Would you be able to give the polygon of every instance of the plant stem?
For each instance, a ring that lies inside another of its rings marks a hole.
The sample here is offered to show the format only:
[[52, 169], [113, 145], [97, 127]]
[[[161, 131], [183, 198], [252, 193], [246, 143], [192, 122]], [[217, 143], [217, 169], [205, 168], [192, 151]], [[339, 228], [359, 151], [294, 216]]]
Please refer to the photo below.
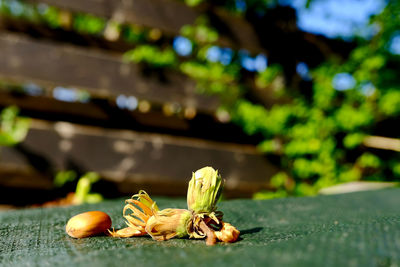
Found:
[[213, 230], [210, 229], [203, 220], [200, 223], [200, 228], [206, 235], [207, 236], [206, 241], [206, 245], [211, 246], [216, 244], [216, 236]]

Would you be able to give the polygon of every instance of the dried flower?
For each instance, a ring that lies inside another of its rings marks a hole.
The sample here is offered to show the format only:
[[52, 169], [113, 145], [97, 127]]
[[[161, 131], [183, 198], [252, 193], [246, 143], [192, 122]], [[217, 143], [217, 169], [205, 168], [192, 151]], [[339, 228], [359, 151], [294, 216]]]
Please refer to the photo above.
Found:
[[[147, 233], [145, 229], [148, 220], [152, 216], [159, 210], [156, 204], [145, 191], [141, 190], [138, 194], [132, 196], [132, 198], [125, 201], [127, 203], [124, 207], [123, 212], [123, 216], [126, 220], [127, 228], [122, 229], [115, 231], [109, 231], [109, 234], [114, 237], [126, 237], [146, 235]], [[129, 214], [127, 212], [129, 210], [133, 212]]]
[[200, 222], [204, 222], [207, 227], [208, 228], [213, 231], [216, 231], [222, 228], [222, 224], [223, 213], [219, 211], [217, 211], [208, 215], [203, 213], [199, 214], [193, 214], [192, 219], [192, 223], [193, 225], [191, 230], [189, 234], [190, 238], [203, 238], [207, 236], [205, 232], [204, 231], [204, 226], [200, 228]]
[[[165, 209], [160, 211], [155, 203], [146, 192], [142, 191], [132, 197], [132, 199], [126, 200], [126, 204], [123, 210], [123, 215], [127, 222], [128, 227], [117, 231], [110, 231], [110, 235], [117, 237], [124, 237], [139, 236], [149, 234], [154, 240], [161, 241], [167, 240], [176, 237], [206, 238], [206, 245], [216, 245], [217, 239], [224, 242], [236, 242], [240, 233], [237, 229], [228, 223], [223, 222], [223, 213], [217, 210], [216, 206], [223, 188], [223, 181], [218, 172], [211, 167], [205, 167], [193, 173], [191, 181], [189, 183], [187, 198], [188, 210], [184, 209]], [[132, 213], [126, 214], [129, 209]]]
[[205, 167], [200, 169], [193, 173], [192, 178], [189, 183], [188, 191], [187, 196], [187, 202], [189, 210], [190, 210], [197, 214], [205, 213], [208, 214], [214, 212], [216, 209], [216, 203], [218, 202], [223, 186], [223, 181], [221, 177], [218, 172], [211, 167]]
[[167, 240], [176, 237], [183, 237], [187, 236], [189, 232], [191, 227], [191, 223], [192, 213], [185, 209], [165, 209], [154, 214], [147, 222], [145, 230], [154, 240], [161, 241]]
[[216, 234], [217, 239], [223, 242], [235, 242], [238, 238], [240, 234], [240, 231], [230, 224], [225, 222], [222, 222], [222, 227], [219, 231], [215, 231], [215, 236]]

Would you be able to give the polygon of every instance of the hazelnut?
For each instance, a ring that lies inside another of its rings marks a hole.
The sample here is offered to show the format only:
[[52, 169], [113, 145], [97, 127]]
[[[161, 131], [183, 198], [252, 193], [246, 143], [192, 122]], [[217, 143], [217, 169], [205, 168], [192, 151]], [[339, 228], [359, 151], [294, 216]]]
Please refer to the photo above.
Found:
[[98, 235], [105, 232], [110, 228], [112, 223], [110, 217], [106, 213], [99, 211], [88, 211], [90, 212], [85, 212], [74, 216], [69, 220], [66, 226], [66, 231], [68, 235], [74, 238], [83, 238]]

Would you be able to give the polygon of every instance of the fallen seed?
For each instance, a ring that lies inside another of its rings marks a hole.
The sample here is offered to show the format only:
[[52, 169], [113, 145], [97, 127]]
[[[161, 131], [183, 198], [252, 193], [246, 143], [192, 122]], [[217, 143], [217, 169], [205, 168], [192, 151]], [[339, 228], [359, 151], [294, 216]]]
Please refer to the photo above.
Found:
[[68, 235], [74, 238], [83, 238], [97, 235], [101, 234], [105, 232], [110, 228], [112, 223], [110, 217], [106, 213], [99, 211], [88, 211], [90, 212], [85, 212], [77, 215], [71, 218], [68, 222], [66, 226], [66, 231]]

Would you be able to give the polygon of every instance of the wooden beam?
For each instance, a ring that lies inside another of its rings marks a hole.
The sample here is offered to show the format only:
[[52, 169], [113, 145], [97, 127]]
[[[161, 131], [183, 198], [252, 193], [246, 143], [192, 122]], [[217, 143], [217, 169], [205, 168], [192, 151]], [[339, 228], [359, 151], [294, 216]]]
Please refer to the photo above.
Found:
[[[46, 176], [54, 175], [57, 170], [76, 169], [82, 172], [91, 171], [96, 171], [103, 177], [120, 185], [120, 191], [125, 194], [132, 194], [139, 186], [144, 185], [150, 192], [159, 189], [159, 193], [184, 195], [192, 171], [208, 165], [218, 169], [226, 180], [226, 187], [228, 194], [239, 196], [248, 196], [266, 186], [268, 178], [277, 172], [276, 168], [272, 165], [251, 145], [242, 145], [205, 141], [200, 139], [176, 137], [167, 135], [143, 133], [124, 130], [109, 130], [102, 128], [83, 126], [64, 122], [50, 123], [34, 120], [26, 140], [16, 147], [1, 147], [1, 154], [0, 171], [14, 168], [24, 170], [28, 169]], [[0, 175], [0, 180], [8, 178]]]
[[160, 131], [173, 130], [186, 131], [190, 128], [188, 122], [177, 116], [166, 116], [160, 111], [151, 111], [144, 113], [137, 111], [122, 110], [116, 106], [115, 99], [91, 99], [88, 103], [72, 102], [68, 102], [60, 101], [52, 97], [43, 95], [41, 96], [32, 96], [21, 93], [1, 91], [0, 87], [0, 108], [15, 105], [19, 107], [25, 115], [30, 117], [56, 121], [59, 120], [70, 121], [83, 124], [96, 125], [101, 125], [107, 127], [116, 127], [140, 130], [156, 130]]
[[0, 14], [0, 31], [5, 32], [12, 32], [28, 36], [32, 36], [36, 38], [51, 40], [55, 42], [62, 42], [78, 46], [95, 48], [98, 49], [109, 50], [116, 52], [123, 53], [135, 47], [134, 43], [130, 43], [125, 41], [121, 38], [112, 41], [108, 40], [102, 35], [92, 35], [84, 33], [81, 33], [69, 28], [52, 28], [48, 25], [42, 22], [34, 22], [18, 18], [6, 16]]
[[318, 193], [324, 195], [329, 195], [340, 194], [356, 192], [365, 191], [376, 190], [380, 190], [388, 188], [398, 187], [400, 184], [397, 182], [381, 182], [361, 181], [356, 181], [352, 182], [349, 182], [336, 185], [320, 189]]
[[167, 102], [176, 102], [184, 106], [191, 106], [208, 113], [214, 112], [219, 104], [217, 98], [204, 96], [196, 94], [195, 83], [180, 73], [169, 70], [158, 72], [145, 73], [139, 65], [124, 63], [119, 56], [115, 54], [54, 43], [35, 40], [13, 34], [0, 34], [0, 50], [3, 54], [0, 58], [0, 77], [21, 82], [31, 81], [46, 86], [59, 86], [74, 87], [87, 90], [99, 96], [116, 96], [120, 94], [133, 95], [137, 98], [160, 104]]
[[85, 117], [89, 119], [100, 120], [106, 120], [110, 119], [110, 115], [98, 106], [94, 104], [90, 103], [69, 102], [59, 101], [51, 97], [47, 96], [32, 96], [21, 93], [2, 91], [0, 87], [0, 107], [5, 107], [13, 105], [17, 106], [21, 109], [36, 112], [45, 112], [50, 113], [55, 116], [59, 116], [66, 115], [73, 117], [75, 116], [80, 117]]
[[142, 132], [154, 132], [182, 136], [192, 137], [223, 142], [230, 142], [246, 144], [254, 144], [259, 142], [259, 140], [244, 134], [240, 127], [229, 123], [219, 123], [215, 117], [211, 115], [201, 113], [197, 113], [193, 118], [188, 119], [184, 117], [184, 109], [180, 113], [167, 116], [160, 107], [154, 107], [150, 111], [143, 113], [137, 109], [133, 111], [119, 108], [116, 104], [115, 98], [101, 99], [93, 98], [89, 101], [85, 103], [60, 101], [48, 95], [33, 96], [17, 91], [8, 91], [12, 88], [5, 86], [3, 89], [0, 85], [0, 109], [11, 105], [15, 105], [19, 107], [23, 116], [39, 119], [53, 121], [66, 121], [79, 124], [98, 126], [107, 128], [126, 129]]
[[398, 152], [400, 152], [400, 139], [378, 136], [368, 136], [364, 138], [363, 143], [364, 146], [377, 149], [390, 150]]
[[[85, 0], [87, 1], [71, 0], [66, 1], [60, 0], [28, 0], [31, 2], [44, 3], [75, 12], [83, 12], [93, 14], [99, 16], [113, 19], [123, 23], [131, 23], [153, 28], [157, 28], [167, 33], [179, 36], [182, 26], [194, 23], [197, 17], [203, 14], [204, 10], [189, 7], [182, 2], [175, 0]], [[245, 48], [252, 52], [260, 52], [264, 51], [255, 32], [250, 24], [246, 21], [239, 17], [234, 16], [221, 9], [215, 9], [214, 12], [219, 25], [223, 27], [220, 38], [221, 45], [225, 45], [230, 46], [236, 49]]]

